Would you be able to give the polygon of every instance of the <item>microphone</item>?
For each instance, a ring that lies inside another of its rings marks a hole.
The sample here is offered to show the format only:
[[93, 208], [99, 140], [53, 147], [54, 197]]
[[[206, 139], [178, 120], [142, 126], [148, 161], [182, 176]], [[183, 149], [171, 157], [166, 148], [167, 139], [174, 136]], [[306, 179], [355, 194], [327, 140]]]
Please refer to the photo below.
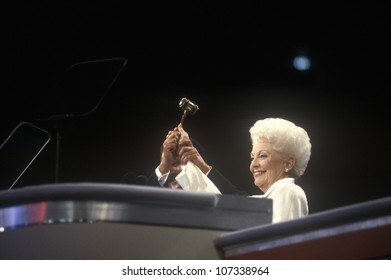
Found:
[[146, 176], [144, 175], [136, 175], [136, 174], [132, 172], [128, 172], [123, 176], [122, 177], [120, 181], [123, 184], [129, 184], [142, 185], [146, 185], [148, 180]]
[[49, 116], [51, 117], [45, 118], [37, 119], [37, 121], [59, 121], [74, 118], [76, 117], [76, 115], [69, 113], [66, 113], [62, 114], [58, 114]]

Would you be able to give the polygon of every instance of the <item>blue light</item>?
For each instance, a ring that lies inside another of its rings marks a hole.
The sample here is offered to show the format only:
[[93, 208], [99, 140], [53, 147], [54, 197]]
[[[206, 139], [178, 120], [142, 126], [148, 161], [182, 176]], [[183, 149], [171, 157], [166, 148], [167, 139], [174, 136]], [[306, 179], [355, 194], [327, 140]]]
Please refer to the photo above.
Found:
[[293, 65], [296, 70], [301, 71], [308, 71], [311, 67], [311, 61], [307, 56], [299, 55], [301, 56], [296, 56], [293, 60]]

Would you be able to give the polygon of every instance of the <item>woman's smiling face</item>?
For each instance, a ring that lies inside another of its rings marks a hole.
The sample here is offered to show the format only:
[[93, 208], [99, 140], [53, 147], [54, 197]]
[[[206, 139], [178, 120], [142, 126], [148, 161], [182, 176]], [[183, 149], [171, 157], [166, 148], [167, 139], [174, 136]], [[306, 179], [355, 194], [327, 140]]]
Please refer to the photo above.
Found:
[[269, 142], [265, 141], [260, 141], [253, 144], [251, 155], [251, 159], [250, 170], [253, 175], [254, 179], [254, 184], [259, 188], [265, 193], [273, 183], [280, 179], [288, 177], [284, 171], [285, 169], [285, 162], [282, 154], [274, 150]]

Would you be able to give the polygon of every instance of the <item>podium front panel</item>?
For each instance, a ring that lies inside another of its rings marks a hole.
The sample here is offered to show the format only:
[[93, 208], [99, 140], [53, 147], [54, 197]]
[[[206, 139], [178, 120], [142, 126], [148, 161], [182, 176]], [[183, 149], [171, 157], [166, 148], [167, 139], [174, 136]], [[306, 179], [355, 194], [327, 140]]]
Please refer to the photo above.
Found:
[[74, 183], [32, 186], [0, 193], [0, 259], [216, 259], [220, 258], [213, 244], [214, 239], [223, 233], [272, 222], [272, 202], [267, 199], [205, 193], [195, 193], [161, 188], [132, 185], [93, 183]]

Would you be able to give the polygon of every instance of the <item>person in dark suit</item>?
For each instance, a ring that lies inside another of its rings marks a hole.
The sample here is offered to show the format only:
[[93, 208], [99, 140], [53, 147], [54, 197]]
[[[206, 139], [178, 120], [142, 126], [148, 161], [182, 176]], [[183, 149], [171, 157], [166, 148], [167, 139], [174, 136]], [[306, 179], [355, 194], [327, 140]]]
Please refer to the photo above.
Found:
[[197, 140], [190, 138], [187, 132], [183, 128], [180, 123], [176, 128], [168, 132], [166, 138], [162, 144], [160, 162], [152, 174], [147, 178], [146, 185], [154, 186], [158, 186], [175, 189], [183, 189], [175, 179], [175, 178], [181, 171], [182, 165], [186, 165], [187, 162], [192, 161], [215, 185], [219, 190], [221, 194], [229, 194], [246, 195], [248, 194], [240, 190], [221, 174], [217, 168], [208, 164], [205, 159], [206, 158], [201, 145]]

